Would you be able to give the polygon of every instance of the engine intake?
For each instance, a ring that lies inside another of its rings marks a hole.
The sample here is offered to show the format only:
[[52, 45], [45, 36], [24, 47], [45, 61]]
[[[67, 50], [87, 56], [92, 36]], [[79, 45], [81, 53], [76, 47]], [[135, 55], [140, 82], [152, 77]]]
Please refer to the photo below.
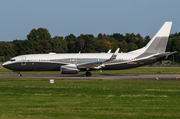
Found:
[[68, 65], [64, 65], [60, 67], [61, 73], [62, 74], [78, 74], [79, 71], [76, 65], [74, 64], [70, 64]]

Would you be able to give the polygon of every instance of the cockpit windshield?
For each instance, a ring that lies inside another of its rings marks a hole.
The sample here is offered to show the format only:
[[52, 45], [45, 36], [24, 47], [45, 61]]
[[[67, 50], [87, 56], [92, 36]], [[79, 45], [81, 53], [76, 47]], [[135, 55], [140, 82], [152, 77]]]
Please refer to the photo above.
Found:
[[16, 61], [16, 59], [10, 59], [10, 61]]

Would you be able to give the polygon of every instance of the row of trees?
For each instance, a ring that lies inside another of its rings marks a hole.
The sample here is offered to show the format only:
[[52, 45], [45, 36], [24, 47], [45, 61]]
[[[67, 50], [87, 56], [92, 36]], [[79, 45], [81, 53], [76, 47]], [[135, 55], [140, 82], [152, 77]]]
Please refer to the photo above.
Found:
[[[115, 33], [112, 35], [101, 34], [101, 33], [96, 37], [92, 36], [94, 35], [86, 34], [87, 35], [81, 34], [81, 35], [77, 37], [72, 34], [69, 35], [65, 37], [55, 36], [56, 37], [51, 37], [51, 35], [46, 28], [39, 28], [37, 29], [32, 29], [25, 40], [14, 40], [10, 42], [1, 41], [0, 44], [0, 61], [4, 62], [5, 61], [14, 56], [26, 54], [48, 53], [50, 52], [63, 53], [76, 53], [80, 52], [85, 53], [90, 53], [107, 52], [111, 48], [113, 52], [114, 51], [119, 47], [120, 47], [120, 52], [128, 52], [145, 46], [150, 39], [149, 35], [144, 38], [139, 34], [135, 35], [134, 33], [127, 33], [124, 35], [119, 33]], [[176, 33], [170, 35], [167, 48], [167, 51], [179, 51], [180, 49], [180, 33]], [[175, 56], [175, 60], [176, 62], [180, 62], [179, 57], [180, 59], [180, 52], [178, 52]], [[170, 59], [172, 60], [171, 56]]]

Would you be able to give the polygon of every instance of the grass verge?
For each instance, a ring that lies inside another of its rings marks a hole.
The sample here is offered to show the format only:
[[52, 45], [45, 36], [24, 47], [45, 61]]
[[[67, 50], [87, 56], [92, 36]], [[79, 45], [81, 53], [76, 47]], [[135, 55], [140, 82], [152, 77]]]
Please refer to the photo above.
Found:
[[11, 118], [15, 119], [28, 118], [35, 118], [42, 119], [46, 118], [55, 119], [63, 119], [67, 118], [76, 119], [85, 118], [83, 119], [100, 118], [131, 118], [135, 119], [154, 118], [163, 118], [161, 119], [168, 118], [180, 118], [180, 94], [179, 96], [180, 91], [179, 84], [180, 86], [180, 81], [155, 81], [133, 80], [129, 81], [113, 80], [76, 80], [56, 79], [54, 84], [50, 84], [48, 79], [10, 79], [0, 78], [0, 118], [4, 118], [6, 119]]

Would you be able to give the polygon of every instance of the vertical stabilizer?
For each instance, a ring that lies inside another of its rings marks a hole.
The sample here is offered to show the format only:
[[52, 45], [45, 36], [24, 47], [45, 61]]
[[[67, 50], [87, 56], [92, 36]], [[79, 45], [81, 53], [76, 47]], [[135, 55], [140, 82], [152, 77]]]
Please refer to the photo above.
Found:
[[145, 47], [138, 50], [133, 51], [130, 53], [143, 53], [152, 54], [163, 53], [165, 52], [168, 40], [168, 39], [170, 32], [172, 24], [172, 22], [165, 22], [164, 24], [156, 34], [149, 42]]
[[144, 52], [149, 53], [163, 53], [165, 52], [168, 40], [168, 39], [170, 32], [172, 24], [172, 22], [165, 22], [163, 26], [161, 28], [156, 34], [145, 47], [146, 47], [146, 51]]

